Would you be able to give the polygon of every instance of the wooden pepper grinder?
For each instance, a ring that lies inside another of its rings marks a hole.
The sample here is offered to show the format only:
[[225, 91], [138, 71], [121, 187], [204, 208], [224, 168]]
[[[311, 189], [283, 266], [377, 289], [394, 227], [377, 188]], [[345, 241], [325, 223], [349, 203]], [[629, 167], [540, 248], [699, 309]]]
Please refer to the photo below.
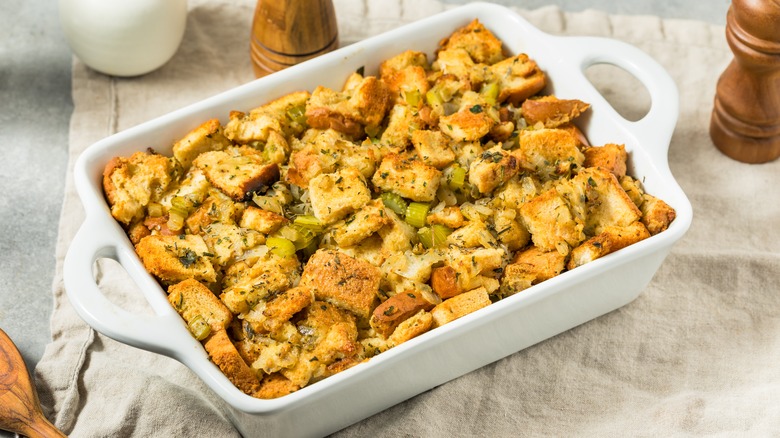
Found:
[[749, 163], [765, 163], [780, 157], [780, 2], [763, 0], [733, 0], [727, 15], [726, 37], [735, 57], [723, 73], [718, 82], [711, 121], [710, 134], [715, 145], [726, 155], [739, 161]]
[[255, 11], [250, 43], [250, 54], [255, 75], [259, 77], [275, 72], [328, 52], [338, 47], [338, 28], [332, 0], [258, 0]]

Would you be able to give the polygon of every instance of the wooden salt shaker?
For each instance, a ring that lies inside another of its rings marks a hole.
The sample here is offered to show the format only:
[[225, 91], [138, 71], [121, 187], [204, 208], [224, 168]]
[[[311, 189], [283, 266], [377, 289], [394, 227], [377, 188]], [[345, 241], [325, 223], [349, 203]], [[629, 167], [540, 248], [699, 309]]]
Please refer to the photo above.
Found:
[[336, 49], [338, 45], [338, 28], [332, 0], [257, 0], [250, 42], [250, 54], [255, 75], [259, 77], [275, 72]]
[[720, 77], [717, 87], [709, 134], [716, 146], [727, 156], [746, 163], [759, 163], [768, 162], [780, 157], [780, 2], [761, 0], [733, 0], [727, 15], [726, 37], [735, 57]]

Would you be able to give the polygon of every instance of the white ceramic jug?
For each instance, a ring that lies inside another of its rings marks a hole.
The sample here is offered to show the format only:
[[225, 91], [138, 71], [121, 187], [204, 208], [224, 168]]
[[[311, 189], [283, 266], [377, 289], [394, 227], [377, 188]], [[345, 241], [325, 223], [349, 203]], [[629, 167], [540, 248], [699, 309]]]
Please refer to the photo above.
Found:
[[59, 0], [60, 18], [64, 33], [75, 55], [88, 66], [102, 73], [117, 76], [135, 76], [145, 74], [158, 68], [164, 64], [174, 55], [182, 40], [186, 24], [187, 12], [187, 0]]

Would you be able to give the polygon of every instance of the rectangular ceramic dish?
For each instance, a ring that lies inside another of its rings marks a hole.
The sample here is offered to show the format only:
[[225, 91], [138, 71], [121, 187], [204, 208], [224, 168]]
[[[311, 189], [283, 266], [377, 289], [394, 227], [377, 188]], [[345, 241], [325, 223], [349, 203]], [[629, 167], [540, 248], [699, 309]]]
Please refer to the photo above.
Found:
[[[641, 51], [621, 42], [593, 37], [559, 37], [545, 34], [508, 9], [493, 4], [475, 3], [446, 12], [355, 44], [224, 93], [104, 139], [87, 149], [75, 164], [75, 183], [88, 215], [68, 251], [64, 267], [64, 281], [69, 298], [82, 318], [99, 332], [124, 343], [175, 358], [190, 368], [221, 398], [237, 429], [246, 436], [314, 436], [328, 434], [420, 393], [620, 307], [634, 300], [654, 275], [675, 242], [685, 234], [693, 218], [690, 203], [670, 172], [666, 154], [679, 111], [676, 85], [662, 67]], [[201, 344], [192, 337], [181, 319], [168, 303], [164, 292], [141, 264], [123, 230], [111, 216], [100, 185], [104, 165], [115, 155], [127, 156], [147, 146], [170, 156], [172, 143], [208, 118], [219, 118], [225, 123], [230, 110], [246, 111], [285, 94], [302, 89], [312, 90], [319, 84], [339, 90], [348, 74], [365, 65], [366, 74], [375, 74], [380, 61], [408, 49], [427, 51], [430, 60], [439, 41], [477, 17], [502, 40], [509, 54], [524, 52], [535, 59], [552, 84], [546, 92], [591, 103], [592, 109], [580, 126], [593, 144], [624, 143], [629, 154], [629, 173], [643, 181], [647, 191], [671, 204], [678, 216], [667, 231], [549, 280], [425, 334], [343, 372], [274, 401], [256, 399], [242, 393], [209, 360]], [[620, 117], [582, 74], [588, 66], [601, 63], [613, 64], [631, 73], [646, 86], [652, 101], [648, 115], [635, 123]], [[98, 289], [91, 270], [96, 259], [108, 257], [119, 261], [136, 283], [157, 315], [132, 315], [111, 303]]]

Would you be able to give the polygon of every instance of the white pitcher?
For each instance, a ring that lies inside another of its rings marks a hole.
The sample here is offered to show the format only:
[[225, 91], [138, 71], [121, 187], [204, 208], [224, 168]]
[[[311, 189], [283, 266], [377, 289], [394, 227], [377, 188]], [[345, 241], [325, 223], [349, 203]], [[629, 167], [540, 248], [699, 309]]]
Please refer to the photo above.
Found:
[[175, 53], [183, 38], [187, 16], [187, 0], [59, 0], [60, 18], [63, 30], [73, 52], [80, 60], [93, 69], [106, 74], [117, 76], [136, 76], [150, 72], [164, 65]]

